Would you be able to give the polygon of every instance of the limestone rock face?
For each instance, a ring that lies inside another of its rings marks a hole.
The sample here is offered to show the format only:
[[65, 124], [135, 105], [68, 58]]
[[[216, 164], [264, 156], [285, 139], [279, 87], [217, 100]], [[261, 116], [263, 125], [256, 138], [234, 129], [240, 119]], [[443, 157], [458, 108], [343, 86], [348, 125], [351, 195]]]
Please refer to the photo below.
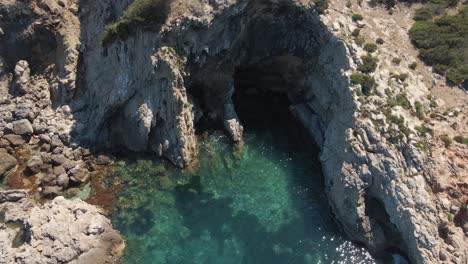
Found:
[[[24, 191], [18, 190], [0, 192], [0, 212], [5, 214], [5, 222], [0, 223], [0, 246], [2, 250], [2, 256], [1, 263], [116, 263], [120, 260], [125, 244], [118, 232], [113, 229], [109, 220], [104, 217], [99, 209], [80, 200], [69, 201], [62, 197], [58, 197], [42, 206], [36, 204], [29, 199]], [[20, 231], [24, 238], [21, 242], [12, 242]], [[22, 223], [16, 227], [11, 226], [12, 221]], [[17, 243], [16, 247], [12, 247], [13, 243]]]

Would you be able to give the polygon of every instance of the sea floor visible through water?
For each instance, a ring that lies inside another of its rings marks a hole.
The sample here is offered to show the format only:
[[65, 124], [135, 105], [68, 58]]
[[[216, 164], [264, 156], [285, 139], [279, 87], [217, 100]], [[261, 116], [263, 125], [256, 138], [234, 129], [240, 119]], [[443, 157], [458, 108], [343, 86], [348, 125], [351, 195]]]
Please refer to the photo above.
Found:
[[373, 257], [364, 249], [347, 240], [341, 235], [333, 219], [324, 194], [319, 161], [307, 149], [292, 143], [290, 139], [281, 134], [262, 130], [246, 132], [243, 145], [235, 145], [223, 134], [215, 132], [205, 135], [201, 140], [198, 166], [188, 169], [177, 169], [166, 161], [149, 157], [122, 157], [109, 181], [118, 181], [122, 187], [117, 196], [117, 204], [111, 213], [111, 219], [115, 228], [119, 230], [126, 240], [127, 247], [123, 263], [186, 264], [232, 264], [343, 263], [375, 263]]

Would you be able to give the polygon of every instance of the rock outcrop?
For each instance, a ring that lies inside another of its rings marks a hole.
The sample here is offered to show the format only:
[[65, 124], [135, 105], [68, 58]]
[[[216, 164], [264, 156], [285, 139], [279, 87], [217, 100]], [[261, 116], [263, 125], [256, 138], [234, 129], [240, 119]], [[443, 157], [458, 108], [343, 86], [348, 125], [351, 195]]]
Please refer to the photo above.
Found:
[[59, 197], [43, 205], [38, 205], [28, 197], [24, 191], [18, 190], [0, 191], [0, 214], [5, 216], [0, 222], [0, 247], [2, 251], [2, 256], [0, 263], [115, 263], [119, 262], [123, 252], [125, 244], [118, 232], [113, 229], [110, 222], [99, 209], [80, 200], [72, 201]]

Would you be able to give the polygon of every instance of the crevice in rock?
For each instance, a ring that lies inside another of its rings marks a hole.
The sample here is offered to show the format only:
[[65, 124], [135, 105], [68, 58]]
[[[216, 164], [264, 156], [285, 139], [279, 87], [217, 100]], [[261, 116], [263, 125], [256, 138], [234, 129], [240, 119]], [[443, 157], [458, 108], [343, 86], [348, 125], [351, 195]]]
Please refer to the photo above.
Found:
[[[390, 217], [386, 210], [383, 202], [377, 198], [368, 193], [364, 196], [365, 202], [365, 211], [366, 215], [369, 219], [370, 225], [370, 231], [373, 237], [372, 240], [380, 242], [374, 245], [373, 251], [379, 256], [384, 258], [388, 258], [389, 253], [398, 253], [396, 254], [407, 256], [407, 246], [401, 234], [395, 225], [391, 222]], [[377, 237], [382, 235], [384, 237]]]

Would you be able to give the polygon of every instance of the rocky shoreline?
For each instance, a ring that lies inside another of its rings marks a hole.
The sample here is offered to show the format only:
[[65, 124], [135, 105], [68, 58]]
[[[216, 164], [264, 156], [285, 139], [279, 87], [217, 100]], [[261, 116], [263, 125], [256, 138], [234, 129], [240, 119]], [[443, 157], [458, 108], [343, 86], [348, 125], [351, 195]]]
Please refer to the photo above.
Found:
[[39, 205], [29, 197], [25, 191], [19, 190], [0, 191], [0, 194], [0, 242], [0, 248], [2, 255], [1, 263], [119, 263], [126, 244], [119, 233], [113, 229], [111, 223], [103, 214], [101, 210], [80, 200], [67, 200], [60, 196], [43, 205]]
[[[196, 124], [201, 120], [223, 126], [234, 141], [242, 141], [243, 126], [235, 111], [234, 94], [275, 92], [288, 98], [291, 110], [320, 148], [327, 197], [337, 219], [350, 239], [364, 243], [374, 253], [392, 248], [402, 251], [415, 263], [463, 263], [468, 261], [466, 174], [453, 167], [453, 162], [436, 155], [441, 147], [440, 139], [418, 130], [427, 124], [416, 116], [417, 101], [427, 114], [435, 111], [427, 84], [418, 74], [405, 70], [412, 57], [405, 58], [398, 70], [407, 75], [404, 81], [395, 77], [393, 66], [384, 61], [398, 55], [390, 49], [382, 48], [379, 68], [373, 75], [377, 83], [374, 95], [360, 96], [361, 85], [352, 85], [350, 77], [362, 63], [363, 48], [355, 44], [351, 36], [358, 27], [373, 38], [381, 32], [371, 19], [357, 22], [346, 14], [354, 13], [344, 0], [333, 1], [334, 8], [322, 16], [315, 12], [311, 1], [213, 1], [208, 4], [188, 4], [174, 8], [159, 32], [136, 30], [130, 37], [102, 46], [101, 38], [110, 17], [120, 17], [129, 1], [43, 1], [39, 3], [10, 0], [1, 0], [0, 13], [1, 41], [7, 44], [0, 51], [0, 179], [4, 178], [10, 187], [30, 190], [33, 197], [51, 199], [57, 196], [81, 196], [90, 185], [90, 180], [103, 174], [101, 168], [113, 164], [112, 156], [93, 151], [124, 149], [143, 152], [148, 151], [171, 160], [175, 165], [185, 166], [197, 158]], [[5, 193], [4, 207], [18, 201], [30, 204], [28, 208], [39, 208], [22, 192]], [[84, 203], [55, 198], [49, 207], [44, 206], [37, 210], [47, 211], [62, 206], [89, 206], [90, 212], [97, 209]], [[450, 187], [442, 186], [439, 168], [452, 167], [455, 172]], [[467, 161], [466, 146], [454, 145], [454, 149], [462, 161]], [[244, 85], [254, 80], [246, 71], [260, 78], [255, 89]], [[391, 102], [403, 94], [408, 102], [404, 107]], [[462, 108], [460, 117], [451, 121], [463, 125], [466, 110]], [[431, 145], [431, 152], [421, 147], [421, 142]], [[400, 40], [402, 44], [411, 47], [409, 40]], [[105, 230], [113, 232], [107, 219]], [[449, 213], [456, 221], [446, 219]], [[380, 23], [392, 23], [390, 18]], [[27, 224], [27, 218], [17, 219]], [[383, 36], [389, 43], [392, 37]], [[76, 251], [72, 259], [82, 253]]]

